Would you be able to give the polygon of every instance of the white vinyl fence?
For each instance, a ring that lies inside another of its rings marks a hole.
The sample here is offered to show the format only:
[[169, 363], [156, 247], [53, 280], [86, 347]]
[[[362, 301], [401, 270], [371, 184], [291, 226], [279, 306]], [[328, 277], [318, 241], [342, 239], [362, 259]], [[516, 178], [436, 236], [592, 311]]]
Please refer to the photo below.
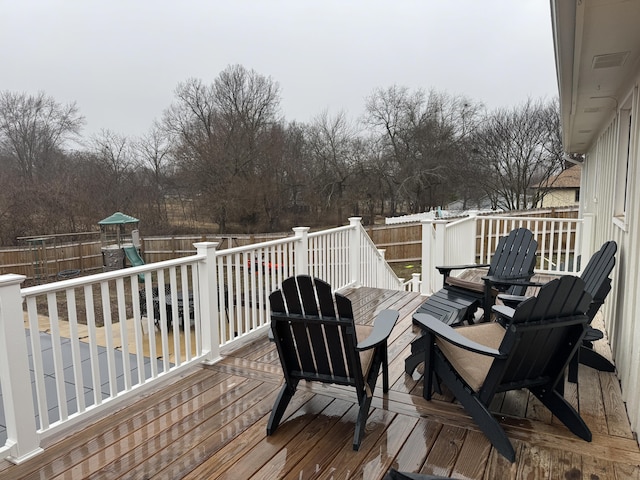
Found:
[[538, 243], [536, 273], [565, 274], [577, 274], [580, 270], [580, 258], [588, 258], [591, 253], [582, 250], [590, 242], [583, 242], [581, 238], [589, 238], [591, 222], [587, 219], [495, 216], [479, 216], [472, 213], [470, 216], [453, 222], [442, 220], [423, 220], [422, 251], [422, 280], [420, 290], [423, 294], [428, 295], [442, 288], [442, 277], [434, 267], [445, 265], [489, 264], [500, 237], [507, 235], [511, 230], [523, 227], [532, 231]]

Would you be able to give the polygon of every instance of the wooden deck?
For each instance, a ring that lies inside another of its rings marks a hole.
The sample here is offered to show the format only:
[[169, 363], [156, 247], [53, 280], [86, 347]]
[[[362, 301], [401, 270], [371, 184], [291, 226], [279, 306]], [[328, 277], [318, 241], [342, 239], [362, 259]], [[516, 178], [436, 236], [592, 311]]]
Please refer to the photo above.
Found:
[[275, 435], [266, 438], [266, 422], [282, 379], [276, 351], [266, 338], [233, 352], [214, 366], [196, 366], [170, 386], [139, 399], [133, 404], [71, 435], [50, 442], [43, 453], [20, 466], [0, 461], [0, 479], [137, 479], [148, 478], [177, 479], [282, 479], [341, 478], [380, 479], [391, 465], [400, 470], [431, 473], [469, 479], [640, 479], [640, 449], [631, 431], [616, 376], [581, 366], [578, 386], [567, 384], [566, 393], [578, 407], [594, 436], [590, 444], [574, 436], [525, 392], [509, 392], [494, 407], [517, 451], [517, 461], [513, 465], [498, 454], [460, 406], [445, 396], [427, 402], [421, 397], [422, 378], [416, 373], [414, 379], [404, 374], [403, 364], [415, 333], [410, 318], [423, 299], [416, 294], [360, 288], [349, 292], [358, 321], [369, 322], [374, 312], [388, 307], [402, 312], [389, 344], [391, 390], [386, 397], [377, 389], [361, 449], [355, 453], [351, 447], [357, 404], [353, 390], [335, 386], [301, 385]]

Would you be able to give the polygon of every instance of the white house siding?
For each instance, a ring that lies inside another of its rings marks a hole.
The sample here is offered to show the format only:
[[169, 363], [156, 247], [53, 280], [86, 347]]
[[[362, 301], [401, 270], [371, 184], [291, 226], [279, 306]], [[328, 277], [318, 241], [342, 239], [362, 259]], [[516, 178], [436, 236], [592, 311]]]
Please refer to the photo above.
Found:
[[[593, 216], [594, 224], [591, 251], [595, 251], [605, 241], [612, 239], [618, 243], [617, 265], [614, 275], [613, 289], [606, 301], [603, 311], [607, 320], [607, 329], [633, 430], [637, 432], [640, 427], [640, 344], [640, 269], [640, 165], [639, 151], [640, 125], [638, 118], [640, 113], [637, 88], [633, 87], [628, 92], [633, 94], [632, 105], [632, 118], [628, 180], [628, 193], [626, 213], [626, 227], [614, 222], [618, 145], [618, 111], [613, 117], [587, 155], [583, 170], [581, 206], [584, 216]], [[640, 80], [639, 74], [632, 85], [637, 85]]]

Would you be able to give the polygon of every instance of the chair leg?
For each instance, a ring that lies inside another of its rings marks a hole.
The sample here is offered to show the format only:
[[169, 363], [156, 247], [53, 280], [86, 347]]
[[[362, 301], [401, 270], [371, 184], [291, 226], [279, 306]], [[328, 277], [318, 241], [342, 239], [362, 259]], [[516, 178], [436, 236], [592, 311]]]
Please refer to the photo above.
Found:
[[478, 309], [478, 305], [474, 302], [467, 310], [467, 312], [461, 321], [457, 324], [455, 325], [461, 325], [466, 321], [468, 325], [472, 325], [475, 324], [475, 319], [476, 313]]
[[383, 345], [380, 346], [380, 354], [382, 358], [382, 362], [383, 388], [383, 393], [387, 393], [389, 389], [389, 382], [388, 361], [388, 357], [387, 342], [385, 341]]
[[295, 393], [296, 385], [290, 387], [286, 382], [281, 389], [272, 410], [267, 427], [267, 435], [270, 435], [275, 432], [291, 399]]
[[568, 369], [567, 378], [569, 382], [576, 384], [578, 383], [578, 368], [580, 353], [580, 348], [571, 359], [569, 362]]
[[591, 367], [600, 371], [609, 372], [615, 372], [615, 367], [608, 359], [592, 349], [587, 347], [581, 346], [579, 350], [579, 362], [584, 365]]
[[582, 364], [603, 372], [615, 372], [615, 366], [608, 359], [592, 349], [590, 346], [585, 345], [581, 345], [569, 364], [568, 375], [568, 380], [572, 383], [578, 383], [578, 365]]
[[413, 340], [411, 344], [411, 355], [405, 359], [405, 373], [411, 376], [419, 364], [423, 362], [424, 358], [424, 353], [428, 346], [428, 340], [427, 335], [423, 335]]
[[353, 444], [353, 450], [358, 451], [362, 440], [364, 436], [366, 423], [372, 399], [372, 396], [367, 395], [363, 395], [362, 397], [358, 415], [356, 423]]
[[483, 309], [483, 313], [482, 317], [480, 321], [482, 322], [486, 322], [490, 321], [491, 315], [491, 309], [494, 302], [491, 290], [491, 286], [485, 282], [483, 303], [482, 307]]
[[562, 375], [561, 379], [558, 381], [555, 387], [555, 388], [559, 395], [564, 396], [565, 386], [565, 382], [564, 375]]
[[422, 332], [421, 336], [415, 338], [411, 343], [411, 352], [413, 353], [417, 353], [421, 352], [425, 350], [428, 344], [427, 345], [427, 340], [424, 335], [424, 332]]
[[426, 332], [423, 338], [425, 338], [428, 346], [423, 353], [422, 358], [424, 362], [423, 389], [423, 397], [427, 400], [431, 400], [433, 382], [433, 378], [435, 374], [434, 369], [434, 359], [433, 344], [434, 340], [432, 332]]
[[565, 399], [558, 391], [544, 387], [531, 388], [532, 393], [574, 434], [583, 439], [590, 442], [592, 439], [592, 434], [584, 421], [576, 410]]
[[418, 352], [412, 354], [405, 359], [405, 373], [409, 375], [413, 375], [413, 373], [419, 364], [424, 361], [424, 352]]
[[463, 406], [467, 412], [474, 420], [480, 429], [489, 440], [496, 450], [508, 460], [513, 463], [515, 460], [515, 451], [505, 432], [496, 419], [476, 395], [469, 392], [468, 388], [449, 367], [443, 360], [439, 360], [436, 355], [434, 359], [437, 374]]

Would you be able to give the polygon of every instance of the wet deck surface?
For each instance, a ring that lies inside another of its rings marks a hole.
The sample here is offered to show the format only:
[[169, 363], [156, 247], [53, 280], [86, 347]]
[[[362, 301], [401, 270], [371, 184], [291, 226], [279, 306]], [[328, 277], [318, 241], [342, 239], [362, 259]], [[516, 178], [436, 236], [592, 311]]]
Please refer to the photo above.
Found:
[[[517, 450], [517, 460], [513, 465], [499, 455], [461, 407], [445, 395], [428, 402], [421, 397], [422, 377], [418, 372], [412, 378], [404, 373], [404, 362], [415, 334], [410, 317], [424, 299], [416, 294], [363, 288], [347, 292], [353, 303], [357, 321], [369, 323], [376, 312], [388, 307], [399, 310], [401, 315], [389, 342], [391, 391], [384, 397], [380, 387], [376, 390], [364, 440], [358, 453], [351, 449], [357, 405], [353, 389], [301, 383], [277, 432], [268, 438], [265, 433], [268, 417], [283, 379], [275, 348], [266, 338], [231, 353], [214, 366], [194, 366], [170, 386], [142, 396], [136, 402], [102, 420], [52, 443], [36, 458], [17, 466], [0, 461], [0, 479], [125, 478], [207, 479], [222, 478], [244, 479], [381, 478], [390, 466], [402, 470], [473, 479], [640, 479], [640, 449], [631, 431], [615, 375], [580, 366], [578, 386], [566, 383], [566, 395], [578, 409], [594, 434], [590, 444], [574, 436], [524, 390], [504, 394], [492, 406]], [[597, 348], [607, 350], [604, 341]]]

